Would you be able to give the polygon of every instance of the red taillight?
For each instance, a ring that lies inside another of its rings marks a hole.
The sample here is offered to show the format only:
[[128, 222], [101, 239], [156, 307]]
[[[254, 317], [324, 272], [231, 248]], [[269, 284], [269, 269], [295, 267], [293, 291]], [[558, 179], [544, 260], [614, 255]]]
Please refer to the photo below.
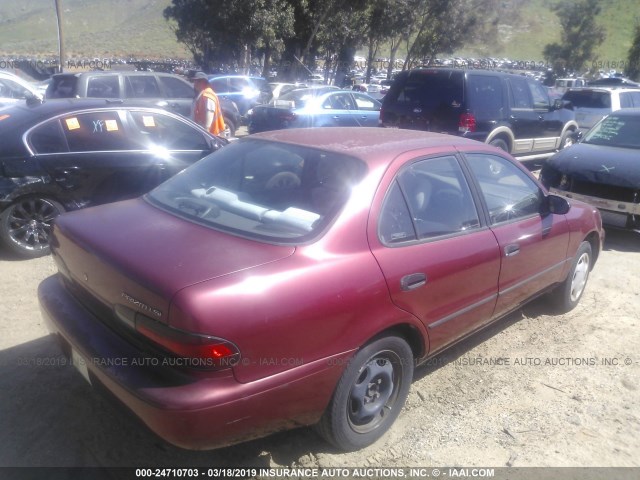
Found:
[[235, 366], [240, 358], [240, 351], [233, 343], [217, 337], [195, 334], [173, 328], [147, 317], [137, 314], [135, 322], [135, 330], [176, 357], [176, 362], [168, 362], [175, 365], [199, 368], [221, 368]]
[[464, 113], [460, 115], [459, 122], [459, 132], [465, 133], [470, 132], [476, 132], [476, 120], [474, 115], [470, 113]]

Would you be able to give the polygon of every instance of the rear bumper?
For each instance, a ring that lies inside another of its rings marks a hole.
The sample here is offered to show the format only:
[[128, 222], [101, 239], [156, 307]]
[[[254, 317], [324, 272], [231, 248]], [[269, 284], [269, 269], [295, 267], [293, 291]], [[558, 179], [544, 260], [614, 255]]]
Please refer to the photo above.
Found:
[[168, 366], [156, 357], [146, 356], [87, 311], [64, 287], [57, 274], [41, 282], [38, 291], [42, 314], [51, 332], [59, 337], [63, 350], [81, 364], [78, 369], [86, 371], [92, 384], [100, 384], [132, 411], [153, 431], [167, 441], [182, 448], [195, 449], [216, 448], [263, 436], [276, 431], [316, 423], [328, 403], [350, 353], [345, 353], [290, 369], [284, 372], [249, 383], [238, 383], [231, 369], [213, 372], [181, 370]]

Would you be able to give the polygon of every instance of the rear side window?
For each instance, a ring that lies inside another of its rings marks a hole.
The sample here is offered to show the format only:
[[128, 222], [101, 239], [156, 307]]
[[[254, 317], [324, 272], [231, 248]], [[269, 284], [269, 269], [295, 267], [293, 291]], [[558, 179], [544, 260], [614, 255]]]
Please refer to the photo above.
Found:
[[126, 98], [158, 98], [162, 97], [155, 76], [149, 76], [132, 76], [126, 77]]
[[162, 85], [166, 93], [168, 98], [194, 98], [194, 89], [187, 83], [183, 81], [178, 78], [161, 76], [159, 78]]
[[503, 103], [502, 85], [500, 77], [496, 76], [476, 75], [468, 75], [468, 81], [467, 96], [469, 99], [470, 107], [477, 117], [482, 118], [501, 118]]
[[376, 111], [380, 111], [380, 104], [369, 97], [358, 93], [354, 93], [353, 96], [355, 100], [358, 110]]
[[34, 129], [30, 135], [29, 142], [33, 149], [38, 154], [46, 154], [67, 152], [68, 150], [62, 129], [58, 120], [56, 119], [43, 124]]
[[102, 111], [65, 116], [60, 121], [70, 152], [107, 151], [117, 151], [134, 149], [134, 143], [125, 132], [117, 112], [113, 111]]
[[87, 97], [94, 98], [120, 98], [120, 92], [119, 77], [116, 75], [111, 75], [107, 76], [102, 76], [89, 78], [87, 85]]

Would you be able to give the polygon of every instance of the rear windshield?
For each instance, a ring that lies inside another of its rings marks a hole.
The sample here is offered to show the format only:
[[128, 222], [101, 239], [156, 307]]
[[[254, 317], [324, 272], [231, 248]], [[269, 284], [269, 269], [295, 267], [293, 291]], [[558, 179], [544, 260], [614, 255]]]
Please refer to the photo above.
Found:
[[403, 79], [399, 79], [392, 87], [387, 95], [391, 101], [413, 105], [418, 105], [428, 110], [434, 110], [439, 107], [459, 107], [463, 101], [463, 72], [453, 71], [454, 72], [431, 70], [413, 71]]
[[587, 133], [582, 143], [626, 148], [640, 149], [640, 116], [620, 115], [612, 114], [605, 118]]
[[297, 243], [314, 237], [332, 221], [350, 196], [351, 187], [359, 183], [366, 171], [366, 165], [358, 159], [334, 153], [293, 145], [250, 139], [246, 139], [229, 145], [210, 155], [153, 190], [147, 197], [153, 203], [179, 216], [213, 228], [248, 237], [279, 243]]
[[569, 91], [564, 94], [563, 99], [571, 102], [574, 107], [581, 108], [611, 109], [611, 98], [609, 93], [607, 92], [588, 90], [577, 90], [573, 91]]
[[72, 98], [76, 96], [77, 92], [77, 86], [78, 78], [73, 75], [64, 75], [62, 76], [54, 76], [48, 86], [45, 95], [46, 98]]
[[276, 105], [283, 105], [287, 103], [293, 108], [303, 108], [311, 101], [321, 95], [333, 89], [306, 89], [297, 89], [280, 96]]

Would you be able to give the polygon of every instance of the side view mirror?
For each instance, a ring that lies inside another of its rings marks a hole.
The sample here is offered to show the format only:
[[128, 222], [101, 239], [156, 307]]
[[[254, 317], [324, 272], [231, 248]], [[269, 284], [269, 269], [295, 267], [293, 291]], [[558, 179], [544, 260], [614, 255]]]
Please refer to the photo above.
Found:
[[544, 199], [542, 206], [543, 214], [548, 214], [550, 213], [559, 215], [563, 215], [568, 213], [570, 209], [570, 204], [566, 198], [552, 194], [548, 194]]
[[583, 132], [580, 130], [576, 131], [571, 134], [571, 138], [575, 141], [573, 142], [576, 143], [580, 141], [583, 137]]

